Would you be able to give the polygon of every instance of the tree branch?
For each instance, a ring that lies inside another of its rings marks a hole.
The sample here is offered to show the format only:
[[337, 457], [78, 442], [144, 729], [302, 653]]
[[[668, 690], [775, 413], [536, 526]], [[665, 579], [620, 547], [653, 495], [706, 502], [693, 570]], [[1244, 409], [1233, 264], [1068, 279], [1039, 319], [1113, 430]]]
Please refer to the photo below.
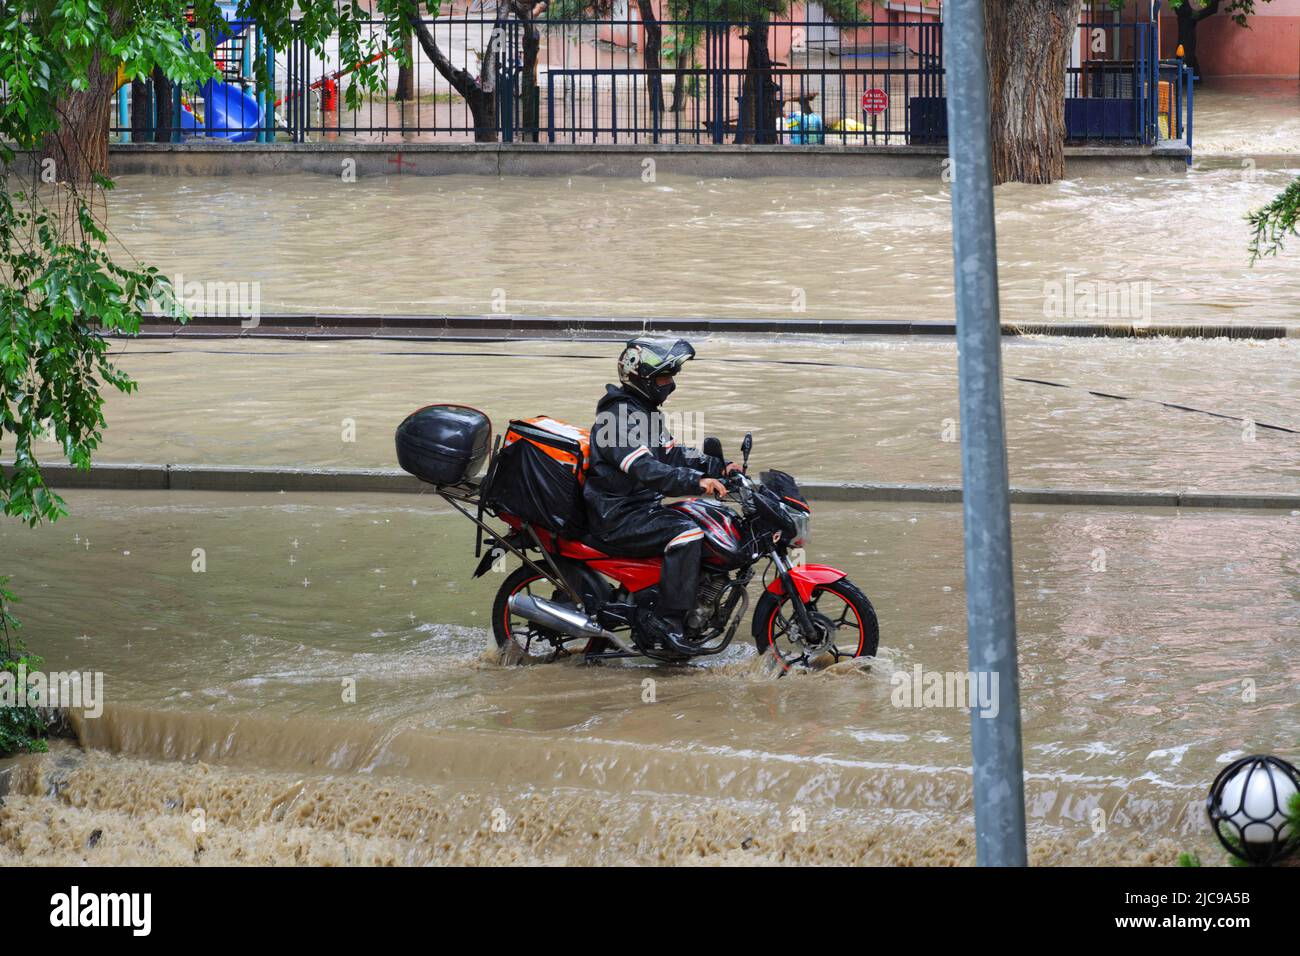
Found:
[[432, 32], [417, 14], [410, 14], [407, 18], [425, 54], [448, 82], [465, 98], [476, 85], [475, 78], [468, 71], [455, 67], [440, 49]]

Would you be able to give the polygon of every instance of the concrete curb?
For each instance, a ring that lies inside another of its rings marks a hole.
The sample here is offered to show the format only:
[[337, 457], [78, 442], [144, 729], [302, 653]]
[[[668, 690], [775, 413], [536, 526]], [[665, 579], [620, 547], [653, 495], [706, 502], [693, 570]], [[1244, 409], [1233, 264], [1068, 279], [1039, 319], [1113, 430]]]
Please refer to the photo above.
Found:
[[1193, 169], [1234, 168], [1240, 169], [1248, 162], [1256, 168], [1285, 169], [1300, 167], [1300, 152], [1248, 152], [1235, 151], [1222, 153], [1195, 153]]
[[[289, 492], [400, 493], [433, 494], [433, 487], [397, 469], [351, 469], [106, 463], [95, 465], [90, 472], [81, 472], [64, 463], [43, 466], [47, 481], [54, 488], [110, 490], [169, 490], [272, 493]], [[1300, 494], [1118, 489], [1012, 488], [1011, 499], [1014, 504], [1056, 506], [1233, 509], [1300, 511]], [[960, 503], [961, 487], [950, 485], [900, 484], [808, 481], [800, 486], [810, 500], [840, 502]]]
[[[221, 176], [307, 173], [338, 178], [346, 159], [357, 177], [398, 175], [439, 176], [459, 174], [497, 176], [605, 176], [642, 178], [646, 158], [653, 158], [658, 173], [702, 178], [797, 177], [939, 177], [947, 152], [946, 146], [736, 145], [732, 144], [400, 143], [349, 142], [237, 144], [208, 140], [177, 144], [134, 143], [109, 145], [111, 173], [165, 176]], [[1066, 146], [1067, 176], [1157, 173], [1184, 173], [1188, 151], [1185, 146], [1167, 143], [1152, 147]]]
[[[310, 314], [262, 315], [255, 327], [245, 328], [239, 316], [205, 316], [183, 326], [156, 315], [142, 324], [140, 336], [156, 338], [241, 338], [400, 339], [409, 340], [471, 338], [519, 339], [550, 335], [578, 337], [606, 334], [621, 336], [658, 332], [718, 334], [792, 334], [850, 336], [874, 335], [951, 337], [956, 334], [954, 321], [697, 318], [624, 318], [602, 317]], [[1003, 336], [1049, 336], [1148, 339], [1175, 338], [1221, 338], [1256, 339], [1300, 338], [1300, 326], [1240, 325], [1024, 322], [1002, 324]], [[109, 337], [127, 337], [112, 332]]]

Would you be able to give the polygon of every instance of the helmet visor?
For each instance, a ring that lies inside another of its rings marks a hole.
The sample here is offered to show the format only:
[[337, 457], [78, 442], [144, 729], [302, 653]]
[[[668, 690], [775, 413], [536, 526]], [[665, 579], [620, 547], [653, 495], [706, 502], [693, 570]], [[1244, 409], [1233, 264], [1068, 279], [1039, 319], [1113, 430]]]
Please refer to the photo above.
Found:
[[694, 358], [695, 352], [690, 343], [683, 339], [679, 339], [674, 342], [666, 341], [641, 341], [641, 360], [646, 372], [651, 376], [674, 375], [679, 372], [686, 361]]

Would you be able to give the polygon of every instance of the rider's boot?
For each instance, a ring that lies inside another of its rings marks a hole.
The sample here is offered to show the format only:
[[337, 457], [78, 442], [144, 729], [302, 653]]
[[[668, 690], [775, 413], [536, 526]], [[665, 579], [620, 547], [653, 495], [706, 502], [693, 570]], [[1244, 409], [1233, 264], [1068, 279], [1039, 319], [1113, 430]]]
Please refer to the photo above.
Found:
[[683, 619], [681, 615], [675, 614], [647, 613], [642, 617], [641, 628], [646, 634], [663, 645], [666, 649], [684, 656], [691, 656], [695, 649], [685, 641]]

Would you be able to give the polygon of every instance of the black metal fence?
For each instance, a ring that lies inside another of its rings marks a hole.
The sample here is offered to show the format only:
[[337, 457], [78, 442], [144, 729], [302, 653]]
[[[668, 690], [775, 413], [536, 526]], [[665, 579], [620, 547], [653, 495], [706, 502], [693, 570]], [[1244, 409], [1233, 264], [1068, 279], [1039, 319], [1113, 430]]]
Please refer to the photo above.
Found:
[[[837, 22], [812, 17], [771, 21], [751, 44], [755, 25], [747, 21], [670, 19], [644, 23], [616, 0], [613, 13], [599, 18], [520, 20], [501, 9], [450, 14], [424, 22], [424, 42], [410, 31], [392, 31], [380, 20], [362, 22], [383, 82], [351, 103], [346, 95], [359, 65], [342, 61], [336, 45], [317, 54], [301, 39], [273, 53], [274, 79], [267, 89], [231, 65], [250, 61], [244, 46], [215, 49], [223, 81], [174, 93], [182, 123], [172, 122], [173, 137], [210, 136], [246, 141], [285, 138], [298, 142], [329, 139], [573, 143], [764, 143], [792, 145], [939, 144], [947, 138], [941, 23], [914, 15], [877, 21]], [[1182, 136], [1190, 116], [1190, 85], [1180, 62], [1159, 60], [1153, 23], [1081, 23], [1065, 84], [1067, 130], [1072, 140], [1148, 144]], [[113, 132], [141, 131], [122, 108]], [[262, 42], [251, 28], [242, 41]], [[408, 50], [407, 65], [398, 65], [401, 50]]]
[[[770, 65], [747, 63], [747, 22], [663, 19], [651, 27], [627, 13], [621, 18], [520, 20], [485, 16], [445, 17], [426, 23], [451, 65], [471, 72], [481, 87], [492, 86], [495, 129], [501, 140], [584, 143], [754, 143], [907, 142], [911, 131], [908, 104], [916, 96], [942, 97], [941, 26], [938, 20], [834, 23], [809, 19], [773, 21], [767, 28]], [[341, 94], [328, 103], [314, 84], [342, 69], [332, 56], [318, 56], [299, 43], [289, 52], [286, 77], [295, 108], [287, 125], [296, 140], [325, 136], [472, 139], [478, 125], [466, 94], [436, 69], [419, 44], [413, 41], [408, 93], [399, 97], [397, 75], [378, 93], [367, 95], [358, 109], [349, 108]], [[647, 40], [657, 31], [659, 41], [648, 49]], [[495, 60], [484, 74], [485, 56]], [[377, 21], [366, 28], [383, 30]]]

